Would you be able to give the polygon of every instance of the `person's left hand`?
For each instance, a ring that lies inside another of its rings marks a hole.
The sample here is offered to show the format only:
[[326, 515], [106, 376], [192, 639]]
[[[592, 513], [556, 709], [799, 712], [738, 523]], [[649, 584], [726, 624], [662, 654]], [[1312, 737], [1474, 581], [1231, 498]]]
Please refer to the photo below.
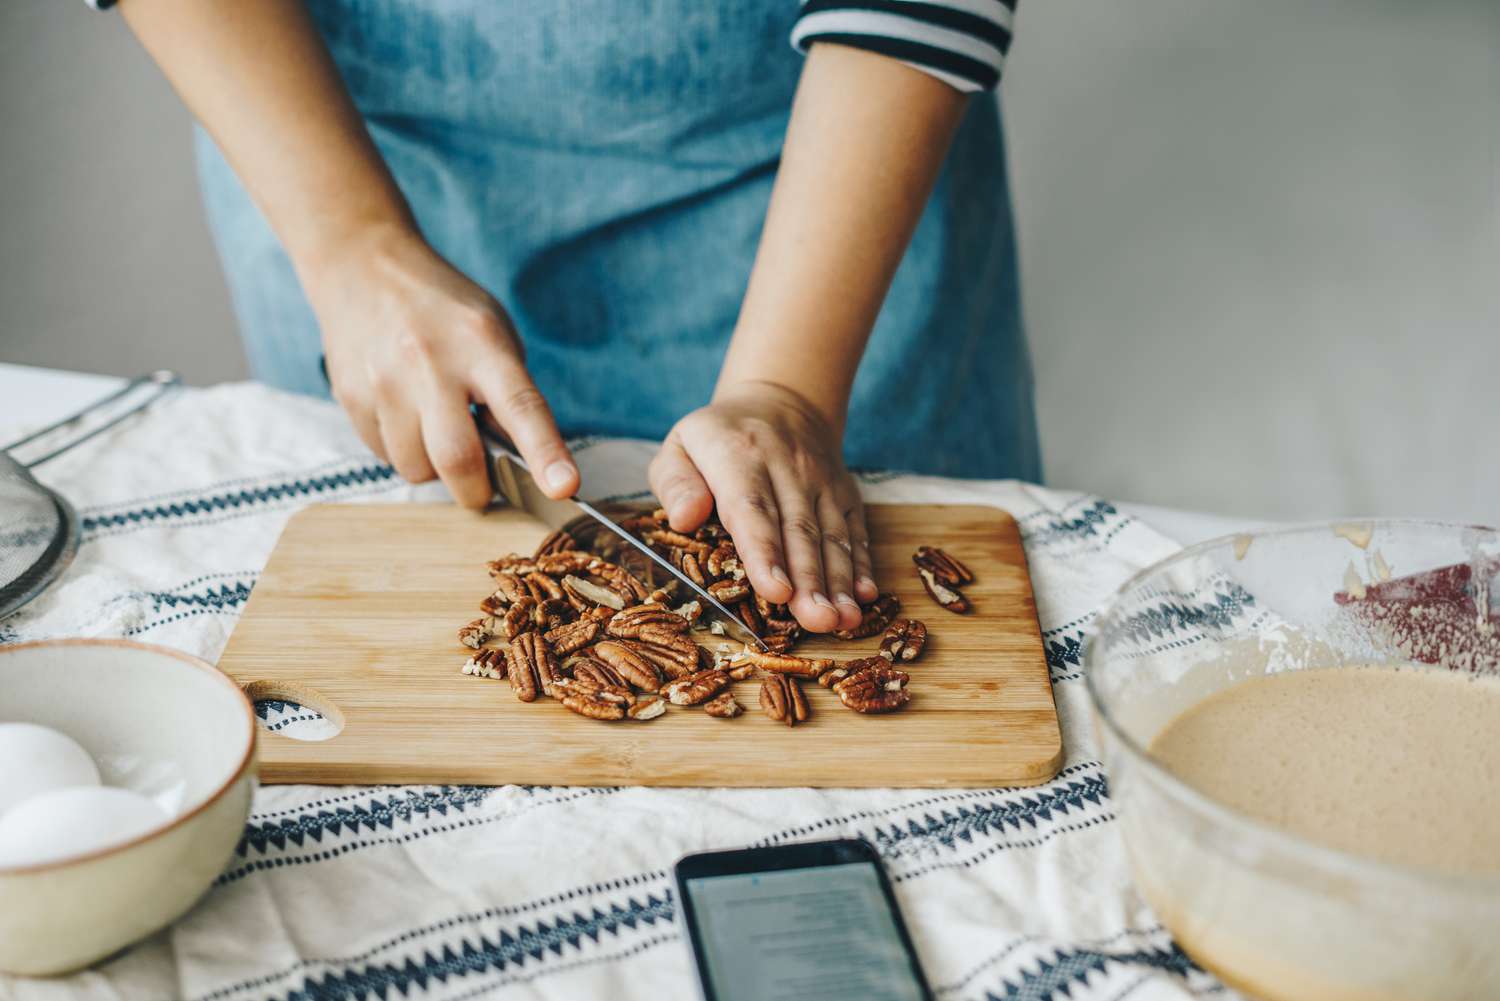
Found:
[[650, 483], [676, 531], [689, 532], [700, 526], [717, 506], [720, 520], [731, 535], [753, 588], [769, 602], [787, 603], [798, 621], [809, 631], [822, 632], [855, 627], [861, 619], [859, 603], [877, 598], [860, 493], [842, 460], [840, 436], [812, 404], [787, 388], [768, 382], [747, 382], [720, 388], [711, 404], [689, 414], [675, 425], [649, 467]]

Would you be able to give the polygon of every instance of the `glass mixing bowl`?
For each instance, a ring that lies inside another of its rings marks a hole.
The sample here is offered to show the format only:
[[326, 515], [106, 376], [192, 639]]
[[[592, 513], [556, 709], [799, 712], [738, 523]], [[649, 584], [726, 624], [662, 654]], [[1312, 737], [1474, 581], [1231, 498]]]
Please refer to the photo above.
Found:
[[1102, 614], [1086, 655], [1088, 687], [1113, 799], [1137, 885], [1186, 952], [1229, 984], [1266, 1001], [1490, 1001], [1500, 1000], [1500, 843], [1490, 873], [1463, 873], [1401, 865], [1346, 853], [1264, 825], [1215, 801], [1173, 776], [1145, 750], [1166, 723], [1193, 704], [1241, 680], [1270, 673], [1338, 666], [1400, 666], [1487, 676], [1477, 684], [1500, 684], [1500, 532], [1476, 527], [1409, 521], [1371, 521], [1235, 536], [1200, 544], [1150, 568], [1125, 583]]

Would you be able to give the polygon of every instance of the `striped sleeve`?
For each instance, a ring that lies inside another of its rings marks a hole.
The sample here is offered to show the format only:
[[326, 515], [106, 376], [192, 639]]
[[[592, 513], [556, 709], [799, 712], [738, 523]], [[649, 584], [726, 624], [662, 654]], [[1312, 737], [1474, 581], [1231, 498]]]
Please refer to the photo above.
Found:
[[1016, 0], [804, 0], [791, 36], [792, 44], [804, 53], [817, 41], [833, 42], [885, 54], [940, 79], [965, 93], [996, 87], [1010, 45]]

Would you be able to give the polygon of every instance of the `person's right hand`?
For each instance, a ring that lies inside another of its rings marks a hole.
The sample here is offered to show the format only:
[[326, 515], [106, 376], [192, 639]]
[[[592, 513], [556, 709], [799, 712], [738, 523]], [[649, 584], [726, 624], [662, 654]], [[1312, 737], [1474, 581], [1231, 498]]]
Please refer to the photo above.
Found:
[[321, 326], [327, 371], [334, 398], [343, 406], [364, 442], [409, 482], [423, 482], [439, 476], [460, 505], [483, 508], [492, 497], [484, 451], [469, 410], [470, 401], [485, 404], [531, 468], [540, 487], [551, 497], [567, 497], [578, 489], [579, 475], [547, 404], [525, 368], [521, 343], [507, 314], [489, 294], [450, 265], [415, 234], [401, 230], [363, 241], [357, 250], [334, 256], [308, 277], [309, 294]]

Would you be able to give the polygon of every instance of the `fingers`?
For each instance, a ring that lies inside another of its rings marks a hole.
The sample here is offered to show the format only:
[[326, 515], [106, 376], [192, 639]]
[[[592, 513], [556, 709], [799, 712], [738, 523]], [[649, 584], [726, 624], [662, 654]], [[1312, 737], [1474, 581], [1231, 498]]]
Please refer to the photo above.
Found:
[[878, 586], [873, 577], [872, 555], [870, 551], [868, 531], [862, 502], [856, 494], [844, 507], [846, 523], [848, 527], [854, 577], [855, 597], [862, 603], [872, 602], [879, 596]]
[[403, 478], [412, 483], [421, 483], [432, 479], [435, 473], [428, 459], [422, 436], [420, 419], [417, 411], [403, 400], [394, 399], [381, 405], [378, 416], [380, 434], [388, 460]]
[[751, 585], [767, 602], [780, 603], [791, 601], [794, 593], [783, 550], [779, 510], [774, 489], [763, 465], [743, 463], [739, 457], [711, 447], [694, 450], [690, 440], [683, 446], [716, 501], [720, 520], [732, 538]]
[[823, 567], [827, 594], [832, 600], [838, 613], [838, 629], [851, 629], [859, 624], [861, 617], [859, 605], [854, 596], [854, 575], [850, 535], [844, 510], [835, 500], [830, 492], [825, 491], [818, 497], [817, 508], [821, 532]]
[[651, 489], [667, 512], [672, 529], [681, 532], [691, 532], [703, 524], [713, 509], [713, 495], [707, 483], [680, 442], [673, 436], [666, 440], [652, 461], [648, 471], [648, 477]]
[[572, 496], [579, 488], [579, 473], [557, 427], [549, 406], [518, 359], [496, 350], [487, 364], [476, 365], [476, 390], [528, 465], [537, 484], [548, 497], [559, 498]]
[[783, 547], [795, 593], [789, 604], [794, 615], [805, 628], [817, 632], [827, 632], [839, 627], [840, 613], [829, 595], [824, 569], [823, 533], [814, 498], [808, 495], [806, 486], [786, 464], [772, 461], [770, 470], [780, 516]]
[[441, 396], [435, 391], [428, 396], [421, 413], [421, 434], [427, 458], [458, 504], [476, 510], [484, 508], [492, 498], [492, 490], [486, 465], [484, 450], [468, 407], [467, 394], [449, 392]]

